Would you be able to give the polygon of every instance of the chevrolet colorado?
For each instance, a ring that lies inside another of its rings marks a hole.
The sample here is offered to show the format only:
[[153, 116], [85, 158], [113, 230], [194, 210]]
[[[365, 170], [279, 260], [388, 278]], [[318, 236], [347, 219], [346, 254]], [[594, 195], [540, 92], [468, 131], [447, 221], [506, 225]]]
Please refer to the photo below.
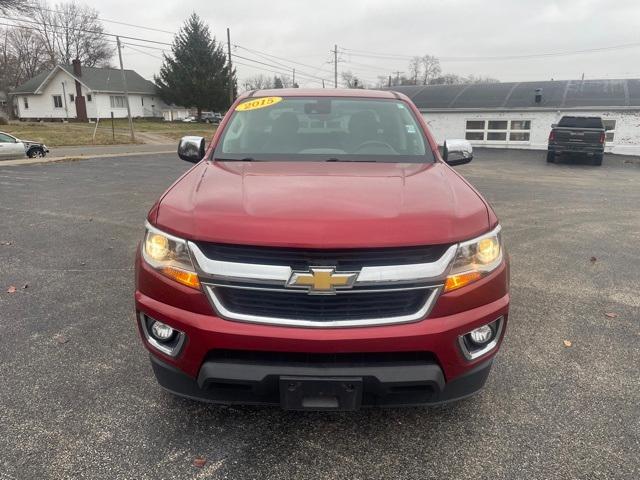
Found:
[[446, 141], [442, 156], [421, 114], [406, 96], [390, 91], [281, 89], [246, 93], [234, 103], [206, 149], [203, 137], [183, 137], [177, 150], [180, 157], [195, 164], [160, 197], [148, 213], [146, 231], [137, 254], [135, 303], [137, 326], [159, 384], [175, 394], [210, 402], [278, 405], [291, 410], [354, 410], [362, 406], [431, 405], [464, 398], [482, 389], [505, 332], [509, 309], [508, 262], [497, 217], [483, 197], [450, 167], [472, 160], [471, 146], [464, 140]]

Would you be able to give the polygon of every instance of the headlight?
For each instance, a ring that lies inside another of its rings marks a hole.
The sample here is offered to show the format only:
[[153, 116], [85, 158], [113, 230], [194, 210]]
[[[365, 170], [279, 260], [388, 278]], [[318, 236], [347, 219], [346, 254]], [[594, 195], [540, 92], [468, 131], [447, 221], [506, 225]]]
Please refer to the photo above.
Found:
[[446, 280], [444, 292], [448, 292], [460, 288], [481, 278], [497, 268], [501, 264], [503, 257], [503, 249], [500, 232], [501, 227], [499, 226], [492, 231], [475, 239], [461, 243], [458, 247], [457, 253], [451, 270]]
[[185, 240], [165, 233], [153, 227], [147, 223], [145, 238], [142, 248], [142, 254], [145, 261], [152, 267], [164, 275], [184, 285], [194, 288], [200, 288], [200, 283], [189, 254], [187, 244]]

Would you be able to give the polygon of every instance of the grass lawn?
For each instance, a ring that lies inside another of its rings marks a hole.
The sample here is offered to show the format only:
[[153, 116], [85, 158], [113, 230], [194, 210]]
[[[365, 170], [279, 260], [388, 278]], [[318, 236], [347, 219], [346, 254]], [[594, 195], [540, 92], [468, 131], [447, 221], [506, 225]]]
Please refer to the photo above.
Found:
[[[128, 123], [127, 119], [115, 119], [114, 124], [115, 137], [112, 131], [111, 119], [100, 121], [96, 134], [94, 143], [93, 136], [95, 123], [27, 122], [12, 122], [8, 125], [0, 125], [0, 130], [11, 134], [22, 139], [41, 142], [51, 147], [60, 146], [126, 144], [131, 142]], [[172, 143], [185, 135], [194, 135], [203, 136], [210, 139], [217, 126], [197, 123], [168, 122], [148, 120], [134, 120], [134, 132], [153, 134], [155, 139], [160, 140], [164, 137], [168, 143]], [[137, 143], [144, 143], [143, 139], [137, 139]]]

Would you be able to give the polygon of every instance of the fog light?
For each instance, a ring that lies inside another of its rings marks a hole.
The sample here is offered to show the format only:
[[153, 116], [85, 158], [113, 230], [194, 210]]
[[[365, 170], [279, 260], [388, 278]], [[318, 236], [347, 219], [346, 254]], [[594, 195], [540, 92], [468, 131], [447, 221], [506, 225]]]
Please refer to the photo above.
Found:
[[503, 328], [504, 318], [500, 317], [492, 322], [477, 328], [465, 334], [458, 337], [458, 343], [462, 353], [467, 360], [471, 361], [483, 356], [497, 348]]
[[155, 321], [151, 327], [151, 332], [154, 338], [160, 341], [165, 341], [169, 340], [173, 336], [175, 332], [173, 328], [169, 327], [169, 326], [158, 321]]
[[485, 344], [489, 342], [493, 338], [494, 334], [493, 329], [489, 325], [485, 325], [471, 331], [469, 334], [470, 340], [476, 345], [480, 346]]

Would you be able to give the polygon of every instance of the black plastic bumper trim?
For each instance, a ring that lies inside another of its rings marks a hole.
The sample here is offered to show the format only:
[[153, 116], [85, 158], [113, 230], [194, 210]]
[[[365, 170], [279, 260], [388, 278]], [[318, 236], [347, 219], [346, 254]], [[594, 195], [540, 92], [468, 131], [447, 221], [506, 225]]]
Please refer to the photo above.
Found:
[[462, 399], [479, 391], [484, 385], [491, 369], [493, 359], [483, 362], [468, 372], [447, 383], [441, 369], [436, 363], [364, 366], [329, 366], [269, 365], [250, 363], [216, 362], [209, 361], [204, 363], [197, 378], [193, 378], [176, 368], [151, 355], [151, 361], [155, 376], [162, 387], [177, 395], [201, 401], [224, 404], [281, 405], [280, 384], [281, 377], [340, 378], [357, 378], [362, 380], [362, 393], [361, 406], [404, 406], [435, 405]]

